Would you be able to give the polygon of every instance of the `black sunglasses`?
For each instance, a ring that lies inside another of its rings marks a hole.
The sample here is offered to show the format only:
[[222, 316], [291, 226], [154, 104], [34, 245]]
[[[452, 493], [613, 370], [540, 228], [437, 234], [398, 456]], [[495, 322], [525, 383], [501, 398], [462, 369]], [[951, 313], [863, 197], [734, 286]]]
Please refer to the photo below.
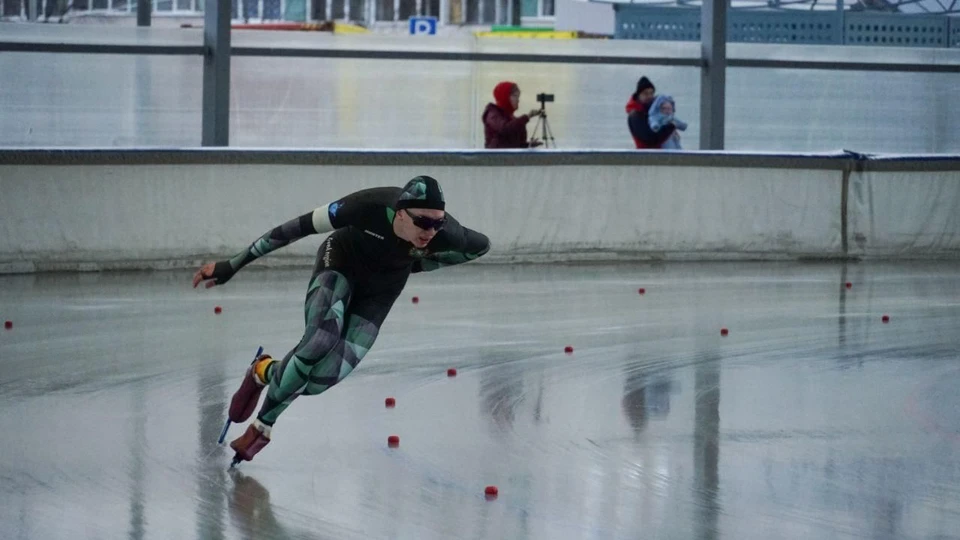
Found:
[[446, 218], [434, 219], [424, 216], [420, 216], [414, 215], [405, 209], [403, 210], [411, 219], [414, 225], [424, 230], [434, 229], [438, 231], [442, 230], [448, 220]]

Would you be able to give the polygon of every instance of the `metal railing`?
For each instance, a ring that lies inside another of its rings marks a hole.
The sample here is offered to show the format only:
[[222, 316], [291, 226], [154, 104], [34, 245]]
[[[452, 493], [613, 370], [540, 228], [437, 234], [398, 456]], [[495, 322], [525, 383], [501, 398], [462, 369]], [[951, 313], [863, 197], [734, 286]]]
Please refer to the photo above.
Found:
[[[811, 44], [825, 45], [830, 44], [911, 47], [960, 47], [960, 17], [941, 15], [922, 15], [849, 11], [810, 11], [788, 10], [764, 11], [740, 9], [730, 9], [727, 20], [728, 42]], [[632, 4], [615, 3], [615, 38], [620, 39], [635, 39], [665, 41], [700, 41], [700, 9], [692, 7], [661, 7]]]
[[[443, 44], [429, 45], [430, 41], [417, 41], [417, 50], [400, 50], [389, 44], [375, 48], [338, 48], [334, 42], [314, 42], [308, 47], [280, 47], [248, 41], [235, 46], [231, 44], [229, 18], [230, 0], [208, 0], [203, 42], [144, 42], [140, 33], [124, 42], [96, 43], [85, 33], [71, 41], [59, 37], [56, 31], [45, 38], [0, 39], [0, 52], [37, 53], [176, 55], [203, 56], [203, 142], [204, 146], [228, 146], [230, 62], [232, 56], [262, 57], [313, 58], [480, 62], [494, 64], [508, 62], [539, 64], [666, 66], [696, 67], [701, 69], [701, 148], [723, 148], [723, 142], [704, 142], [704, 133], [724, 134], [723, 93], [710, 97], [718, 101], [705, 113], [707, 100], [702, 91], [710, 76], [720, 73], [717, 84], [722, 90], [723, 76], [716, 68], [708, 72], [707, 67], [751, 68], [960, 74], [960, 63], [930, 59], [924, 62], [909, 59], [891, 60], [886, 55], [873, 61], [847, 60], [838, 55], [814, 60], [796, 59], [789, 57], [763, 59], [725, 56], [720, 64], [690, 50], [687, 54], [657, 54], [639, 55], [622, 47], [604, 47], [597, 49], [567, 48], [568, 54], [555, 54], [556, 48], [544, 49], [541, 54], [490, 52], [472, 50], [444, 50]], [[716, 40], [723, 39], [721, 34], [712, 36]], [[596, 55], [595, 50], [608, 52]]]

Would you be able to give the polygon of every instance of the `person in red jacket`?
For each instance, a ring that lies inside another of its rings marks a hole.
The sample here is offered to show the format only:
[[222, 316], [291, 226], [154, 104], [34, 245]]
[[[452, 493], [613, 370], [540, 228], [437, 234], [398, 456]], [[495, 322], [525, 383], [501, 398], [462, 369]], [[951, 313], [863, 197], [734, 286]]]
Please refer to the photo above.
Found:
[[485, 148], [490, 149], [519, 148], [530, 148], [540, 146], [540, 142], [535, 139], [527, 141], [527, 135], [526, 126], [530, 119], [541, 114], [539, 109], [532, 110], [527, 114], [517, 117], [513, 116], [519, 105], [520, 89], [516, 84], [508, 81], [498, 83], [493, 92], [495, 103], [489, 103], [482, 114], [485, 136]]
[[643, 76], [638, 82], [636, 92], [632, 94], [626, 105], [625, 109], [628, 116], [628, 126], [634, 142], [637, 149], [657, 149], [674, 134], [676, 127], [671, 123], [666, 124], [658, 131], [653, 131], [649, 125], [648, 109], [655, 97], [655, 88], [653, 84], [647, 77]]

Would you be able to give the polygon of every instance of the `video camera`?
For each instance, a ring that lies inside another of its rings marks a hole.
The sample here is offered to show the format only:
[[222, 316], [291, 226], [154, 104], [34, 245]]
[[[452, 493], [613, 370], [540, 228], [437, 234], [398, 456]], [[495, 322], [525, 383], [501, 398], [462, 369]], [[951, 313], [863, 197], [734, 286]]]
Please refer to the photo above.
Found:
[[547, 120], [546, 103], [550, 103], [554, 102], [555, 98], [554, 94], [540, 93], [535, 97], [540, 104], [540, 109], [536, 123], [533, 128], [533, 132], [536, 137], [539, 128], [542, 141], [546, 148], [556, 148], [555, 142], [552, 131]]

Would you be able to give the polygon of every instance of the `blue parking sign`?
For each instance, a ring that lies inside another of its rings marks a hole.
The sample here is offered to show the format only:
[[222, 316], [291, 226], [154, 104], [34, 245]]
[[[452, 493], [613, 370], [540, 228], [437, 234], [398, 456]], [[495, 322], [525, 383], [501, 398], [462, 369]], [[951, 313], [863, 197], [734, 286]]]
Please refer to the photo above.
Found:
[[411, 17], [409, 20], [410, 35], [435, 35], [437, 28], [437, 17]]

